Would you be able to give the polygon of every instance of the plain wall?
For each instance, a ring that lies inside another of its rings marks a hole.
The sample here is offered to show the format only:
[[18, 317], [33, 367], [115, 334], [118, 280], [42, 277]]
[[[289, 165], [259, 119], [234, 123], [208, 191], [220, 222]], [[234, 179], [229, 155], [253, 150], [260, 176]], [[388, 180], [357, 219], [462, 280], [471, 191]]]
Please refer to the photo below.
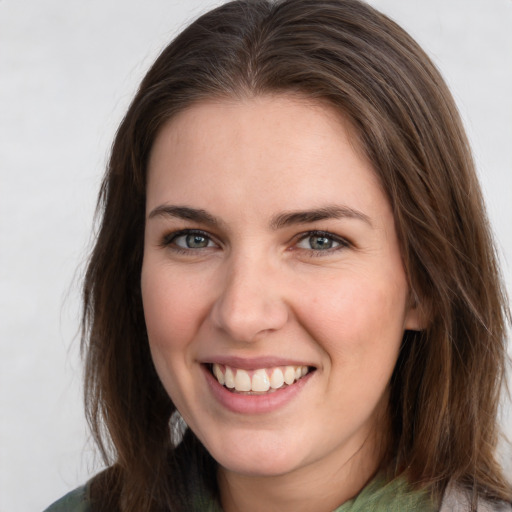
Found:
[[[79, 326], [79, 284], [90, 243], [96, 195], [113, 134], [143, 74], [158, 53], [177, 31], [215, 2], [202, 0], [66, 0], [0, 0], [0, 512], [40, 511], [52, 501], [83, 482], [101, 467], [95, 460], [93, 448], [88, 440], [82, 409], [81, 372], [77, 334]], [[503, 263], [507, 287], [512, 293], [512, 0], [372, 0], [373, 4], [402, 24], [421, 43], [440, 68], [451, 87], [464, 118], [473, 147]], [[504, 429], [512, 434], [511, 420], [505, 407]]]

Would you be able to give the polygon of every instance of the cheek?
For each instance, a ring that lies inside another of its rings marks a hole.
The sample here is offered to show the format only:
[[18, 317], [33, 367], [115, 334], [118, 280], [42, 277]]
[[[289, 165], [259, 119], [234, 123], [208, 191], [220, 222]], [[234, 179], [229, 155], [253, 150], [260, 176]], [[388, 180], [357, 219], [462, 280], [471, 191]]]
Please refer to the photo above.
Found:
[[406, 289], [405, 280], [397, 279], [399, 284], [385, 279], [378, 280], [375, 276], [364, 280], [359, 276], [353, 278], [345, 276], [342, 282], [332, 281], [321, 289], [323, 293], [317, 293], [302, 303], [304, 325], [310, 334], [327, 353], [333, 366], [343, 366], [345, 375], [349, 372], [353, 374], [363, 375], [369, 373], [388, 374], [394, 366], [403, 335], [406, 297]]
[[168, 269], [153, 265], [149, 262], [143, 265], [141, 280], [142, 297], [147, 331], [152, 352], [160, 351], [169, 352], [182, 350], [189, 342], [201, 321], [201, 306], [197, 291], [188, 281], [179, 279]]
[[185, 282], [181, 282], [174, 272], [171, 272], [167, 265], [159, 263], [154, 265], [150, 261], [144, 261], [141, 278], [141, 288], [146, 326], [151, 354], [156, 370], [165, 389], [182, 414], [187, 418], [187, 398], [193, 388], [193, 374], [191, 370], [194, 365], [194, 346], [193, 342], [201, 321], [201, 316], [198, 311], [200, 303], [197, 292]]

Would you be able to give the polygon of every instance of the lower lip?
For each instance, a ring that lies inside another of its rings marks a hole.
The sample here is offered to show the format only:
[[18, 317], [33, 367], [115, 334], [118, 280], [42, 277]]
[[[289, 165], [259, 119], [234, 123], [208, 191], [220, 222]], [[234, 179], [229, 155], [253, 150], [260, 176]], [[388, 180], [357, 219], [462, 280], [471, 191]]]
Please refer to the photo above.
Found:
[[205, 374], [206, 380], [213, 395], [220, 404], [231, 412], [242, 414], [262, 414], [272, 412], [284, 406], [296, 397], [309, 381], [314, 372], [309, 373], [293, 384], [265, 394], [259, 394], [255, 395], [235, 393], [230, 391], [224, 386], [219, 383], [211, 373], [206, 365], [202, 365], [203, 373]]

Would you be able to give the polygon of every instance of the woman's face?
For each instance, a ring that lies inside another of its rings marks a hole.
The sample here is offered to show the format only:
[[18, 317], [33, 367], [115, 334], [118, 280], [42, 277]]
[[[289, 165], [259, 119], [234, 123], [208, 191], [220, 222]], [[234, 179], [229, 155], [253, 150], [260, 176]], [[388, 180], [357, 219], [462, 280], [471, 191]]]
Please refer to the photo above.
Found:
[[151, 152], [147, 193], [147, 214], [142, 281], [143, 302], [151, 352], [160, 380], [187, 423], [225, 471], [254, 476], [281, 475], [311, 469], [329, 475], [350, 463], [375, 468], [379, 452], [372, 441], [385, 426], [388, 385], [397, 357], [404, 330], [419, 328], [416, 311], [409, 307], [408, 290], [391, 209], [368, 161], [359, 153], [346, 124], [331, 108], [286, 95], [201, 103], [179, 114], [162, 129]]

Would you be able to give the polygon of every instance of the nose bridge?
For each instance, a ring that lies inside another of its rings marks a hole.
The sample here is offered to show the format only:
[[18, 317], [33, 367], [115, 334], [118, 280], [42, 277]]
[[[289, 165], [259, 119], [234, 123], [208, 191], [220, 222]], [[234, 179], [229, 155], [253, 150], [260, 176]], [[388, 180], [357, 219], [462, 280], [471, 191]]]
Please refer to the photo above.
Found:
[[249, 342], [257, 339], [265, 333], [280, 329], [286, 323], [288, 316], [288, 310], [280, 286], [279, 271], [263, 254], [238, 254], [230, 257], [226, 265], [223, 285], [212, 310], [213, 319], [217, 327], [225, 331], [232, 338], [237, 341]]

